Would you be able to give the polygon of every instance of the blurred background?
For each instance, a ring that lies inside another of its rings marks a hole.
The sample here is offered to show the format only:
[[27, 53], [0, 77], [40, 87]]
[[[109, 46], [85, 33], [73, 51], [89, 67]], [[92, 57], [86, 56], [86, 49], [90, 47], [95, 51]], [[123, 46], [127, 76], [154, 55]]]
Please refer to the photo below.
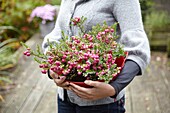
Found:
[[1, 58], [0, 65], [0, 74], [2, 70], [5, 70], [12, 67], [16, 65], [17, 63], [16, 55], [14, 55], [15, 51], [21, 46], [19, 42], [21, 41], [25, 42], [31, 38], [35, 33], [39, 32], [39, 24], [41, 23], [38, 19], [34, 18], [31, 22], [30, 20], [30, 16], [32, 12], [36, 7], [46, 5], [44, 4], [59, 5], [61, 1], [62, 0], [26, 0], [28, 1], [22, 0], [0, 0], [0, 60]]
[[[36, 73], [34, 70], [39, 67], [30, 60], [26, 58], [21, 54], [23, 50], [20, 44], [21, 41], [25, 42], [33, 48], [35, 47], [37, 43], [41, 44], [44, 34], [49, 32], [48, 30], [54, 27], [54, 22], [57, 17], [61, 0], [0, 0], [0, 113], [12, 113], [19, 112], [24, 113], [28, 112], [29, 113], [33, 112], [42, 113], [49, 113], [48, 109], [56, 109], [54, 104], [56, 99], [51, 99], [51, 106], [46, 104], [46, 106], [43, 105], [44, 102], [49, 101], [51, 96], [55, 96], [55, 91], [51, 91], [48, 89], [55, 90], [55, 86], [49, 81], [45, 86], [43, 81], [39, 81], [40, 77], [33, 77], [37, 74], [40, 74], [38, 68]], [[145, 30], [148, 36], [149, 41], [152, 52], [152, 58], [151, 63], [143, 77], [135, 79], [133, 83], [127, 88], [127, 105], [128, 113], [170, 113], [170, 87], [169, 89], [170, 81], [170, 38], [170, 0], [139, 0], [140, 2]], [[53, 24], [49, 24], [49, 21], [42, 25], [42, 19], [38, 18], [31, 18], [31, 14], [36, 7], [43, 6], [47, 4], [50, 4], [56, 8], [56, 14], [53, 21], [52, 20]], [[35, 92], [40, 90], [41, 98], [36, 96], [38, 92]], [[30, 85], [31, 89], [26, 93], [25, 91]], [[33, 106], [29, 109], [27, 107], [32, 105]], [[52, 110], [49, 112], [52, 113], [56, 111]], [[146, 97], [141, 100], [141, 96]], [[143, 95], [134, 95], [140, 93]], [[32, 72], [34, 76], [30, 76]], [[139, 102], [139, 106], [135, 105]], [[48, 95], [43, 94], [48, 92]], [[30, 103], [36, 104], [34, 106]], [[146, 91], [144, 94], [141, 92]], [[43, 25], [46, 28], [42, 28]], [[24, 82], [27, 83], [25, 86]], [[48, 79], [47, 77], [44, 81]], [[156, 87], [159, 85], [161, 87]], [[145, 85], [142, 83], [145, 82]], [[146, 86], [148, 89], [147, 91]], [[36, 91], [33, 93], [31, 92]]]

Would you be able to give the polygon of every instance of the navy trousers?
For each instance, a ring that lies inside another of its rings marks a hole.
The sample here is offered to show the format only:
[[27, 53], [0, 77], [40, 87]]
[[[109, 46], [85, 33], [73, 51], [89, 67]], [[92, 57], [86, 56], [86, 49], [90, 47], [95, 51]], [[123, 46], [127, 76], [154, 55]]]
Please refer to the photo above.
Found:
[[119, 101], [109, 104], [100, 105], [86, 106], [79, 106], [76, 104], [70, 102], [68, 98], [63, 101], [58, 97], [58, 113], [125, 113], [125, 109], [124, 106], [125, 102], [125, 98], [123, 96]]

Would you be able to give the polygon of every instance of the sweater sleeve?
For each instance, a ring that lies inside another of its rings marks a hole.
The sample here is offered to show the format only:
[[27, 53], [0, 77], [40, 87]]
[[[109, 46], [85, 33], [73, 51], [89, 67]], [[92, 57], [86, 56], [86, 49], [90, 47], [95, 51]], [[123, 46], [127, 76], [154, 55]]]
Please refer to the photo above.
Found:
[[[42, 44], [42, 48], [44, 52], [45, 53], [46, 53], [48, 49], [48, 39], [49, 41], [49, 42], [53, 43], [54, 42], [59, 42], [59, 40], [60, 40], [62, 35], [61, 34], [61, 29], [59, 23], [59, 19], [57, 18], [54, 29], [47, 35], [45, 36]], [[63, 4], [61, 1], [60, 10], [63, 5], [61, 4]], [[59, 10], [58, 16], [58, 18], [61, 14]]]
[[143, 74], [144, 71], [150, 60], [150, 49], [148, 40], [146, 34], [144, 30], [143, 25], [141, 14], [140, 3], [139, 5], [139, 0], [115, 0], [114, 6], [113, 9], [113, 14], [116, 20], [119, 24], [121, 34], [119, 42], [124, 45], [124, 50], [129, 52], [128, 58], [127, 59], [131, 60], [137, 63], [139, 66], [141, 70], [141, 73], [139, 74]]
[[113, 86], [116, 92], [116, 95], [114, 97], [118, 94], [119, 94], [119, 92], [129, 84], [133, 79], [140, 71], [140, 69], [138, 65], [138, 64], [131, 60], [127, 60], [125, 63], [125, 64], [121, 72], [117, 78], [115, 78], [117, 79], [113, 81], [109, 84], [112, 86]]

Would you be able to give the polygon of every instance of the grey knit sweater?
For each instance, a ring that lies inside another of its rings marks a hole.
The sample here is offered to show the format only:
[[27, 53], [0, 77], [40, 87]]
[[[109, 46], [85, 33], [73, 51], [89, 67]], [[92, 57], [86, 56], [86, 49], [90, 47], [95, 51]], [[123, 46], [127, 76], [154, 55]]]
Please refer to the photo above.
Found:
[[[127, 59], [129, 59], [137, 63], [139, 66], [141, 70], [141, 74], [143, 73], [146, 67], [150, 60], [150, 50], [148, 40], [144, 30], [141, 16], [141, 12], [139, 2], [139, 0], [62, 0], [61, 7], [60, 5], [60, 10], [56, 23], [55, 27], [52, 32], [45, 37], [42, 47], [43, 47], [44, 51], [46, 51], [48, 46], [47, 44], [47, 40], [48, 38], [51, 42], [54, 41], [58, 41], [61, 37], [61, 30], [63, 30], [66, 34], [70, 36], [74, 35], [78, 35], [78, 31], [76, 27], [70, 27], [70, 20], [71, 18], [84, 16], [87, 17], [87, 21], [85, 23], [85, 30], [87, 31], [91, 30], [92, 26], [96, 25], [97, 23], [102, 24], [105, 20], [109, 26], [110, 25], [111, 25], [115, 23], [115, 22], [119, 22], [118, 30], [118, 34], [120, 35], [118, 42], [123, 44], [124, 46], [125, 51], [129, 51], [129, 55]], [[109, 97], [102, 99], [94, 101], [88, 101], [80, 98], [70, 91], [68, 91], [68, 96], [71, 102], [75, 103], [81, 106], [96, 105], [102, 104], [106, 104], [114, 102], [112, 98]], [[58, 88], [59, 97], [63, 99], [63, 90], [62, 88]], [[119, 100], [124, 94], [124, 90], [123, 90], [117, 95], [116, 100]]]

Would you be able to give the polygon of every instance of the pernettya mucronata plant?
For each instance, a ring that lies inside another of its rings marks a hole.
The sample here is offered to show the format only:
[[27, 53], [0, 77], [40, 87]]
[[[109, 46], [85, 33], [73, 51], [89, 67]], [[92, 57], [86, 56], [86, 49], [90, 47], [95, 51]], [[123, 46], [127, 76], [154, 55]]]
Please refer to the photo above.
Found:
[[125, 56], [125, 51], [123, 50], [123, 46], [117, 43], [116, 40], [119, 37], [116, 33], [116, 29], [117, 23], [112, 25], [113, 26], [108, 26], [105, 21], [102, 25], [98, 24], [95, 26], [93, 26], [91, 31], [87, 32], [85, 32], [83, 24], [86, 20], [85, 16], [80, 18], [76, 17], [76, 18], [72, 19], [72, 25], [78, 27], [80, 31], [79, 32], [79, 36], [75, 36], [69, 37], [65, 35], [64, 31], [62, 31], [62, 37], [59, 41], [59, 43], [53, 42], [52, 44], [48, 39], [48, 50], [45, 54], [41, 51], [39, 46], [37, 46], [37, 50], [35, 51], [31, 50], [28, 46], [23, 43], [22, 43], [26, 48], [27, 49], [24, 53], [24, 55], [29, 56], [34, 56], [34, 60], [38, 62], [43, 74], [46, 74], [48, 70], [50, 70], [57, 74], [61, 76], [66, 76], [67, 80], [74, 81], [82, 81], [86, 79], [95, 80], [102, 80], [106, 82], [107, 83], [112, 80], [113, 77], [117, 75], [120, 71], [121, 67], [118, 67], [116, 63], [115, 62], [116, 58], [120, 57], [121, 56]]

